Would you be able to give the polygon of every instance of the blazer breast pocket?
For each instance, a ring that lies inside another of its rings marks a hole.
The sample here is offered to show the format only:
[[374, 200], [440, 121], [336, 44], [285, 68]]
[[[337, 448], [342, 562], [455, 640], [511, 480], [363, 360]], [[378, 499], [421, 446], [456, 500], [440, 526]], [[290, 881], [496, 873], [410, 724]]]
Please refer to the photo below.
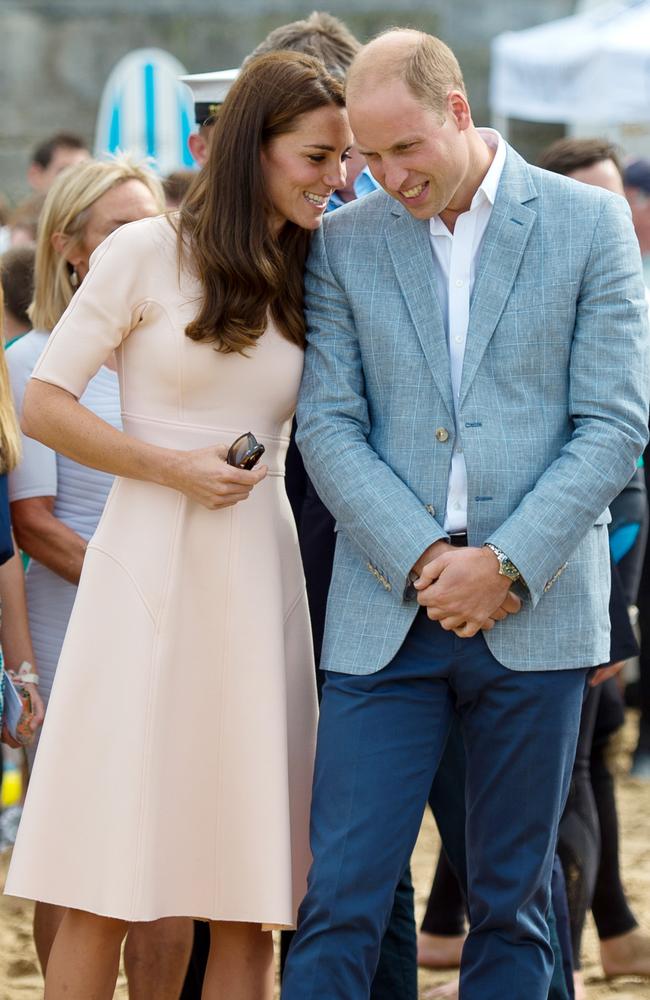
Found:
[[520, 286], [516, 284], [502, 313], [490, 347], [495, 364], [506, 366], [512, 378], [527, 377], [543, 383], [556, 380], [559, 372], [565, 372], [569, 362], [576, 312], [576, 283], [564, 283], [545, 287], [537, 284]]
[[577, 281], [571, 281], [546, 284], [542, 280], [531, 283], [516, 282], [505, 306], [503, 317], [514, 314], [530, 314], [531, 318], [549, 314], [574, 314], [576, 305], [579, 286]]

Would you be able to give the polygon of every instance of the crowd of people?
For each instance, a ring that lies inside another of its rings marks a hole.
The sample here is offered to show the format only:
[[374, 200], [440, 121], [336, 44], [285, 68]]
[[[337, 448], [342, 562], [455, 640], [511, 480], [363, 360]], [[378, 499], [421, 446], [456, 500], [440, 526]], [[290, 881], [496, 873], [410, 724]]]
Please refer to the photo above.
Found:
[[[5, 892], [35, 901], [34, 939], [48, 1000], [111, 1000], [123, 951], [131, 1000], [271, 1000], [276, 980], [272, 930], [279, 931], [282, 1000], [418, 1000], [417, 967], [460, 967], [460, 980], [429, 994], [473, 1000], [581, 1000], [581, 932], [592, 911], [605, 975], [650, 975], [650, 940], [629, 905], [619, 868], [619, 829], [609, 747], [631, 704], [641, 718], [631, 773], [650, 782], [650, 558], [646, 558], [648, 495], [650, 160], [627, 160], [605, 139], [560, 139], [531, 166], [494, 130], [475, 126], [459, 63], [443, 41], [411, 29], [390, 29], [363, 46], [337, 18], [318, 13], [275, 30], [231, 73], [200, 74], [190, 147], [198, 168], [160, 179], [127, 155], [97, 161], [79, 136], [61, 131], [36, 148], [25, 178], [33, 193], [1, 219], [0, 239], [5, 351], [0, 353], [0, 636], [8, 680], [24, 706], [20, 733], [4, 719], [3, 740], [24, 749], [29, 781]], [[424, 919], [416, 932], [409, 859], [428, 802], [443, 842]]]

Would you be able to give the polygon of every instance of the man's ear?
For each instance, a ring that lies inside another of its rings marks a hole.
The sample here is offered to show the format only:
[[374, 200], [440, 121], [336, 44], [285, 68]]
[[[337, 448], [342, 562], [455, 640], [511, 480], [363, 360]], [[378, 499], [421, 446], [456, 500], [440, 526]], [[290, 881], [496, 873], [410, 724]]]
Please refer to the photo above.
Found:
[[202, 167], [207, 160], [209, 151], [207, 139], [199, 132], [190, 134], [188, 138], [188, 147], [192, 156], [197, 164]]
[[447, 100], [448, 109], [450, 113], [455, 120], [459, 131], [464, 131], [472, 124], [471, 111], [467, 99], [463, 93], [459, 91], [453, 90], [449, 93]]
[[43, 169], [38, 163], [33, 162], [29, 164], [26, 177], [28, 184], [34, 191], [39, 192], [42, 190], [42, 179]]

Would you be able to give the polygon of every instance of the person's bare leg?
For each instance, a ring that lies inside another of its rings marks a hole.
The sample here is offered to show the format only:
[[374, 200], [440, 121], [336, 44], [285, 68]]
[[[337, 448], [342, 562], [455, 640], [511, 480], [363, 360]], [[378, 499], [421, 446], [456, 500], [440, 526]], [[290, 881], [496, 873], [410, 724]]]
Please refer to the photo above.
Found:
[[69, 908], [64, 915], [54, 941], [47, 965], [44, 1000], [112, 1000], [118, 973], [121, 943], [128, 928], [128, 923]]
[[573, 974], [575, 998], [575, 1000], [586, 1000], [586, 989], [584, 983], [584, 978], [581, 971], [575, 970]]
[[134, 923], [129, 927], [124, 950], [124, 960], [130, 1000], [178, 1000], [186, 974], [193, 941], [193, 921], [186, 917], [169, 917], [146, 923]]
[[423, 1000], [452, 1000], [458, 1000], [459, 996], [459, 980], [457, 979], [441, 986], [430, 988], [423, 993]]
[[465, 934], [446, 936], [420, 931], [417, 940], [417, 951], [418, 965], [427, 968], [450, 968], [459, 967], [462, 950], [466, 936]]
[[212, 922], [211, 927], [211, 945], [202, 994], [202, 1000], [272, 1000], [274, 985], [273, 941], [271, 932], [263, 932], [259, 924], [239, 922]]
[[62, 920], [66, 912], [66, 908], [42, 902], [37, 902], [34, 910], [33, 933], [35, 946], [43, 976], [45, 977], [49, 957], [53, 943]]
[[602, 967], [606, 976], [631, 975], [650, 977], [650, 935], [646, 932], [637, 927], [623, 934], [600, 941], [600, 950]]

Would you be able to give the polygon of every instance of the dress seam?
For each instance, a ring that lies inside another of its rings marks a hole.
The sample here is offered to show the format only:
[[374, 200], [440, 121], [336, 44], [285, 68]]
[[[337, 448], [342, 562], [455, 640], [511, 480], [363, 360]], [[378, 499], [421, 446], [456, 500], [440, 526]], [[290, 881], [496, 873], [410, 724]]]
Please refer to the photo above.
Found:
[[[212, 424], [201, 424], [195, 423], [185, 420], [171, 420], [158, 418], [143, 414], [136, 413], [128, 410], [122, 410], [122, 417], [139, 421], [166, 426], [170, 425], [176, 427], [181, 426], [185, 428], [205, 430], [212, 432], [223, 430], [231, 431], [234, 428], [222, 427], [218, 427]], [[256, 436], [279, 442], [285, 442], [290, 440], [290, 437], [286, 435], [275, 435], [266, 433]]]
[[305, 590], [304, 585], [301, 590], [290, 604], [288, 609], [285, 613], [283, 619], [283, 624], [286, 625], [286, 624], [304, 596], [305, 594]]
[[156, 625], [156, 617], [138, 582], [122, 561], [116, 558], [114, 554], [108, 551], [100, 545], [92, 541], [88, 544], [87, 549], [94, 550], [102, 554], [109, 559], [121, 569], [129, 579], [141, 600], [154, 626]]
[[[215, 852], [219, 851], [221, 846], [222, 812], [221, 804], [223, 800], [222, 788], [223, 780], [223, 758], [224, 730], [223, 719], [224, 699], [223, 695], [226, 682], [226, 677], [230, 664], [231, 625], [232, 605], [230, 597], [230, 586], [226, 590], [226, 605], [224, 619], [224, 654], [219, 689], [218, 705], [220, 716], [218, 728], [217, 767], [215, 841]], [[227, 566], [227, 580], [232, 581], [233, 556], [235, 544], [234, 534], [239, 523], [232, 508], [230, 508], [230, 527]], [[221, 893], [221, 870], [218, 857], [215, 853], [214, 886], [214, 907], [216, 910]]]
[[[131, 901], [131, 913], [136, 909], [135, 903], [141, 888], [143, 876], [141, 861], [144, 819], [146, 813], [145, 804], [147, 798], [145, 777], [149, 762], [149, 756], [151, 737], [153, 726], [153, 705], [157, 691], [157, 684], [152, 683], [157, 656], [160, 635], [158, 627], [154, 622], [154, 634], [151, 653], [149, 686], [145, 714], [145, 728], [144, 743], [140, 776], [140, 785], [141, 789], [137, 839], [134, 853], [135, 863]], [[166, 568], [164, 589], [161, 598], [161, 610], [165, 605], [171, 584], [171, 565], [175, 554], [180, 521], [180, 511], [184, 496], [178, 494], [173, 531], [170, 544]]]

